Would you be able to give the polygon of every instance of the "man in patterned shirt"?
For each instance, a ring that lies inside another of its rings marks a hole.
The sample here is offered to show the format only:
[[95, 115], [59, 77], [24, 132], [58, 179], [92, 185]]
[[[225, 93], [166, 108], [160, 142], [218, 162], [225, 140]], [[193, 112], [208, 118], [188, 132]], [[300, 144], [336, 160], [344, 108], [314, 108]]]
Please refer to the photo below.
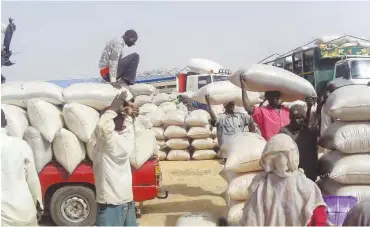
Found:
[[127, 30], [123, 36], [119, 39], [110, 40], [106, 45], [101, 57], [99, 64], [100, 72], [102, 78], [116, 88], [120, 88], [122, 84], [123, 85], [131, 85], [135, 83], [136, 77], [136, 73], [139, 61], [139, 56], [136, 52], [123, 57], [123, 51], [125, 44], [129, 47], [134, 46], [138, 38], [136, 31], [132, 30]]

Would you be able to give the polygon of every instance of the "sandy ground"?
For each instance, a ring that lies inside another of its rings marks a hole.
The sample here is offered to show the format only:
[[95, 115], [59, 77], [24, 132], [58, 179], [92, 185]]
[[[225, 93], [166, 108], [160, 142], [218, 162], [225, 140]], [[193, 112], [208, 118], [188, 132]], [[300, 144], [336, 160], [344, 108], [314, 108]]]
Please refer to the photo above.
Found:
[[[225, 216], [227, 211], [226, 203], [221, 195], [227, 188], [227, 183], [218, 175], [223, 166], [216, 160], [210, 160], [208, 161], [164, 161], [160, 163], [163, 176], [163, 186], [169, 191], [169, 195], [167, 199], [161, 200], [157, 199], [143, 202], [142, 206], [139, 206], [141, 210], [142, 216], [138, 221], [141, 226], [171, 226], [175, 225], [178, 218], [185, 213], [198, 212], [210, 212], [218, 216]], [[40, 225], [45, 226], [53, 225], [49, 219], [44, 219]]]

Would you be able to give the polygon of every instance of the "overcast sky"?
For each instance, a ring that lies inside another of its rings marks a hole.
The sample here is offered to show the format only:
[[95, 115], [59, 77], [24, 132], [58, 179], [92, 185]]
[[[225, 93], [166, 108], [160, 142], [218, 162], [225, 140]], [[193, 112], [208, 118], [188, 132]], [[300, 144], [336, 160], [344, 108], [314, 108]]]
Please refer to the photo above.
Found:
[[275, 52], [283, 53], [323, 35], [337, 35], [348, 34], [370, 38], [370, 2], [219, 2], [23, 2], [7, 2], [1, 1], [1, 21], [6, 24], [9, 16], [13, 17], [17, 27], [10, 49], [15, 53], [11, 58], [16, 64], [10, 67], [3, 67], [2, 71], [9, 81], [20, 80], [42, 80], [99, 77], [98, 61], [107, 40], [121, 36], [128, 28], [137, 30], [139, 38], [136, 46], [127, 50], [128, 54], [136, 50], [140, 55], [139, 71], [167, 68], [183, 68], [191, 57], [209, 58], [232, 70], [254, 63]]

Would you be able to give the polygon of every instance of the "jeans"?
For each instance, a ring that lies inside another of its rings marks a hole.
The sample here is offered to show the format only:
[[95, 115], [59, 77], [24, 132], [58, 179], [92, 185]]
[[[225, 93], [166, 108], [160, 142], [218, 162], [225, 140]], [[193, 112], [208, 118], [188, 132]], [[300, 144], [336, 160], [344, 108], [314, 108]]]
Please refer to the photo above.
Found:
[[97, 205], [96, 226], [137, 226], [136, 218], [136, 214], [134, 201], [121, 205], [117, 205], [103, 204], [98, 203]]

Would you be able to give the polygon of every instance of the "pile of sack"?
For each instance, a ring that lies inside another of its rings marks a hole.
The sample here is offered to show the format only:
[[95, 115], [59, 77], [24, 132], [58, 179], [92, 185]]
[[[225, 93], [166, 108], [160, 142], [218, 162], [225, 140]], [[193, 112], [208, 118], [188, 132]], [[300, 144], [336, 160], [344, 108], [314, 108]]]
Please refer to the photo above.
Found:
[[324, 36], [319, 38], [315, 41], [315, 45], [327, 44], [331, 44], [332, 45], [335, 47], [358, 47], [369, 48], [370, 46], [370, 40], [363, 38], [358, 38], [351, 36]]
[[[346, 196], [354, 196], [360, 201], [364, 199], [370, 199], [370, 96], [364, 94], [370, 94], [370, 87], [362, 85], [353, 85], [344, 87], [338, 89], [330, 95], [323, 110], [323, 118], [327, 119], [330, 124], [324, 128], [320, 139], [319, 144], [330, 151], [321, 156], [319, 162], [319, 169], [320, 173], [324, 178], [320, 180], [319, 184], [324, 193], [329, 195]], [[335, 123], [331, 123], [332, 118]]]
[[227, 156], [227, 160], [224, 169], [219, 173], [228, 183], [228, 188], [225, 197], [225, 199], [229, 209], [227, 217], [229, 225], [238, 225], [242, 217], [244, 205], [248, 197], [249, 187], [253, 179], [262, 169], [259, 163], [261, 156], [267, 142], [258, 134], [248, 132], [233, 137], [229, 139], [222, 145], [221, 149]]
[[[78, 165], [88, 157], [90, 160], [94, 160], [95, 145], [96, 141], [93, 133], [99, 120], [100, 115], [99, 111], [109, 105], [117, 94], [122, 91], [126, 91], [128, 95], [128, 100], [132, 97], [131, 92], [125, 88], [118, 90], [108, 84], [92, 83], [86, 83], [74, 84], [64, 89], [50, 83], [37, 81], [39, 82], [17, 82], [2, 84], [2, 108], [8, 120], [7, 130], [9, 135], [22, 138], [30, 145], [34, 153], [35, 162], [38, 173], [50, 162], [54, 159], [62, 165], [70, 175], [71, 175]], [[156, 151], [155, 140], [154, 136], [141, 118], [135, 120], [135, 142], [136, 150], [130, 158], [131, 164], [136, 168], [140, 168]], [[142, 142], [146, 146], [141, 146]]]

